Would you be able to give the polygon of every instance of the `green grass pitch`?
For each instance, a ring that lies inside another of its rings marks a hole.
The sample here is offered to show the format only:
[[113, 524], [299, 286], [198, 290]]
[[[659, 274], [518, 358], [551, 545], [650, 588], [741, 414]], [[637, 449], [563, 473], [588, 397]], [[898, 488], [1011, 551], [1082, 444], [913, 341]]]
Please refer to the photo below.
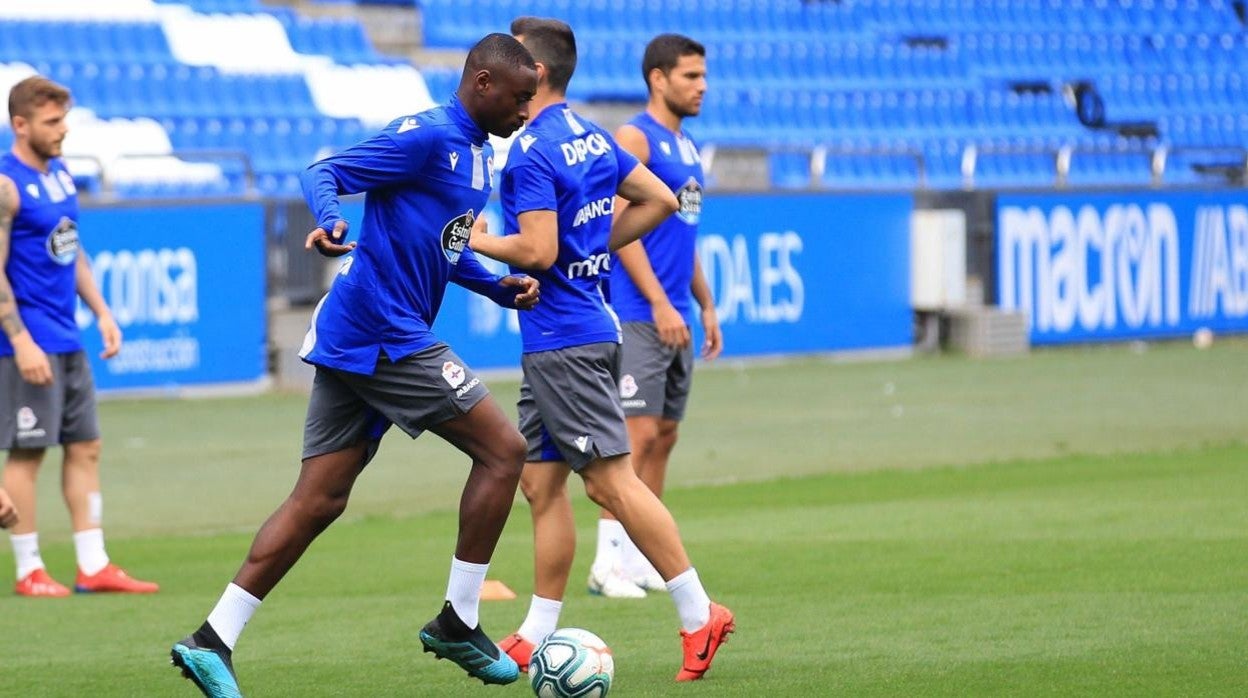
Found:
[[[578, 491], [579, 552], [561, 624], [586, 627], [606, 639], [616, 653], [616, 696], [1248, 696], [1248, 342], [1221, 341], [1205, 352], [1180, 343], [1038, 351], [1022, 359], [978, 361], [955, 357], [852, 363], [818, 360], [699, 371], [666, 497], [710, 593], [737, 611], [738, 629], [703, 682], [679, 686], [671, 680], [680, 662], [676, 615], [665, 595], [623, 602], [589, 597], [581, 586], [593, 551], [595, 511]], [[275, 394], [245, 399], [105, 401], [105, 519], [112, 558], [164, 587], [156, 597], [85, 597], [35, 601], [0, 593], [0, 696], [188, 696], [197, 694], [168, 664], [168, 646], [198, 625], [234, 573], [257, 526], [285, 495], [296, 474], [304, 396]], [[430, 435], [413, 444], [396, 431], [361, 479], [347, 515], [319, 540], [253, 619], [234, 654], [243, 690], [250, 696], [529, 695], [527, 684], [487, 688], [422, 652], [416, 632], [441, 604], [465, 459]], [[514, 630], [527, 609], [532, 567], [528, 511], [521, 501], [514, 510], [489, 576], [509, 583], [522, 598], [482, 605], [483, 625], [495, 637]], [[73, 558], [51, 459], [40, 485], [41, 542], [51, 573], [72, 583]], [[515, 382], [496, 380], [490, 386], [504, 404], [514, 401]], [[0, 545], [0, 570], [12, 574], [8, 545]]]

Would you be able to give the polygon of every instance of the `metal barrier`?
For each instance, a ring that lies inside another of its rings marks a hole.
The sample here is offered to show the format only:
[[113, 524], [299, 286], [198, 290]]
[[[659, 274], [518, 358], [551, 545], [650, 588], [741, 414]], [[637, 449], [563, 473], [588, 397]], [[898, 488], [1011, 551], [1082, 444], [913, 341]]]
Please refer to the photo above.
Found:
[[[1231, 183], [1243, 183], [1248, 172], [1248, 148], [1237, 146], [1183, 146], [1161, 145], [1154, 147], [1111, 149], [1068, 145], [1057, 147], [1018, 145], [980, 145], [970, 144], [963, 151], [961, 166], [964, 190], [975, 190], [975, 175], [981, 155], [1047, 155], [1052, 159], [1054, 170], [1053, 186], [1063, 189], [1068, 188], [1072, 163], [1080, 154], [1087, 155], [1093, 154], [1129, 156], [1136, 155], [1149, 163], [1150, 185], [1155, 188], [1166, 186], [1165, 175], [1171, 154], [1179, 153], [1226, 154], [1232, 155], [1238, 159], [1237, 165], [1210, 165], [1227, 170], [1226, 174]], [[1123, 185], [1136, 184], [1124, 181]]]
[[[260, 198], [261, 194], [257, 188], [255, 171], [249, 155], [246, 151], [234, 149], [189, 149], [173, 151], [169, 153], [125, 153], [118, 156], [117, 160], [136, 160], [170, 158], [185, 160], [237, 161], [241, 163], [243, 178], [243, 191], [231, 193], [229, 198], [252, 200]], [[107, 202], [116, 201], [122, 198], [117, 196], [113, 177], [100, 157], [90, 155], [71, 155], [64, 157], [68, 162], [82, 161], [92, 163], [100, 185], [99, 193], [86, 193], [84, 198]], [[189, 199], [193, 200], [219, 197], [192, 197], [170, 197], [182, 200]]]

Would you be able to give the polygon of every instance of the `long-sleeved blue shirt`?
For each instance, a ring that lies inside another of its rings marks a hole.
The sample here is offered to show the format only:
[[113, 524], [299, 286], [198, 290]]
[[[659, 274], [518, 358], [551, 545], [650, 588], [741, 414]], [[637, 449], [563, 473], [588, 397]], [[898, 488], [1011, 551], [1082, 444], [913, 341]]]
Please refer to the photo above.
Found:
[[431, 329], [449, 281], [513, 308], [515, 291], [499, 285], [500, 276], [488, 272], [467, 246], [472, 223], [486, 203], [492, 187], [493, 152], [486, 135], [454, 96], [448, 104], [411, 116], [396, 119], [375, 136], [310, 166], [301, 177], [305, 197], [320, 226], [329, 232], [340, 217], [338, 196], [366, 191], [363, 219], [356, 248], [343, 262], [328, 293], [318, 305], [299, 355], [307, 362], [359, 374], [372, 374], [381, 351], [393, 362], [438, 342]]

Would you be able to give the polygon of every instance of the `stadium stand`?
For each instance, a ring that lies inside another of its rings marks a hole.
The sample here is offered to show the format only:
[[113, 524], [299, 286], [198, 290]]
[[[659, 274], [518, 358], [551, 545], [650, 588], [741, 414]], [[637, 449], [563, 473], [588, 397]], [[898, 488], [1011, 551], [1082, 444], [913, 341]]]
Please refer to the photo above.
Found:
[[[782, 188], [939, 188], [1216, 182], [1242, 175], [1248, 134], [1248, 97], [1242, 68], [1248, 61], [1243, 3], [1227, 0], [713, 0], [670, 2], [655, 0], [422, 0], [371, 2], [419, 9], [425, 49], [462, 51], [486, 32], [504, 30], [517, 12], [563, 17], [577, 30], [582, 55], [571, 97], [588, 102], [638, 101], [644, 96], [638, 67], [645, 42], [658, 31], [681, 31], [706, 43], [712, 86], [694, 134], [720, 149], [763, 148], [769, 152], [769, 185]], [[165, 134], [131, 150], [92, 152], [93, 138], [76, 139], [77, 168], [87, 191], [130, 195], [136, 191], [113, 173], [155, 167], [170, 180], [160, 187], [143, 185], [136, 193], [176, 196], [251, 192], [279, 196], [297, 195], [297, 171], [313, 158], [355, 141], [368, 129], [446, 98], [459, 78], [456, 71], [380, 55], [352, 13], [313, 17], [255, 0], [47, 0], [0, 5], [0, 67], [0, 88], [21, 71], [46, 73], [73, 89], [77, 104], [108, 124], [142, 121], [145, 132]], [[221, 170], [214, 182], [204, 182], [205, 163]], [[349, 0], [317, 0], [304, 5], [353, 5]], [[12, 137], [0, 128], [0, 144]]]

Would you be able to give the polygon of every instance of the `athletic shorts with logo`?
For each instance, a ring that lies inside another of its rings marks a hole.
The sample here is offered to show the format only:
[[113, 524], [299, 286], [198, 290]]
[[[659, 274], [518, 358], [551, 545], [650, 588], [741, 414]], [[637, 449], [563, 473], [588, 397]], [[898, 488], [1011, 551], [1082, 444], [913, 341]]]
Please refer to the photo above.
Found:
[[679, 349], [666, 346], [660, 341], [656, 326], [649, 322], [626, 322], [622, 324], [623, 342], [619, 391], [622, 405], [626, 416], [659, 416], [665, 419], [679, 421], [683, 418], [692, 386], [693, 358], [692, 346]]
[[623, 411], [618, 396], [620, 345], [613, 342], [602, 342], [554, 350], [524, 354], [522, 358], [523, 377], [518, 405], [519, 427], [528, 444], [527, 461], [564, 461], [576, 472], [593, 460], [627, 454], [630, 448]]
[[85, 351], [47, 354], [53, 377], [52, 385], [38, 386], [23, 380], [13, 356], [0, 357], [0, 451], [15, 448], [46, 448], [68, 443], [76, 443], [95, 440], [100, 436], [91, 368]]
[[302, 455], [303, 459], [347, 449], [362, 442], [368, 442], [368, 461], [375, 455], [378, 443], [391, 424], [395, 424], [414, 439], [424, 431], [467, 412], [489, 394], [487, 387], [471, 369], [444, 343], [440, 343], [392, 363], [382, 354], [372, 375], [362, 375], [317, 365], [305, 421]]

